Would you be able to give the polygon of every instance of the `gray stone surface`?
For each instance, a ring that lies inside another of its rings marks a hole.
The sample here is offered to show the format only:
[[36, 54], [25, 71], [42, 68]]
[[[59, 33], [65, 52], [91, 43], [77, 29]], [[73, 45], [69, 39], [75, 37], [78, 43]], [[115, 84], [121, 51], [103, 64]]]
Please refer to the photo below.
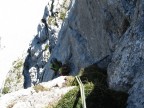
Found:
[[58, 34], [61, 27], [63, 21], [66, 15], [70, 2], [70, 0], [49, 0], [48, 3], [45, 8], [43, 17], [42, 18], [37, 28], [37, 34], [32, 41], [28, 50], [28, 54], [25, 60], [23, 74], [25, 79], [24, 82], [24, 88], [27, 88], [31, 86], [32, 85], [34, 85], [43, 81], [43, 74], [46, 68], [50, 53], [52, 53], [55, 46], [57, 42]]
[[[144, 25], [143, 10], [142, 11], [144, 4], [143, 6], [144, 1], [140, 0], [136, 0], [138, 1], [131, 1], [132, 7], [128, 6], [127, 7], [129, 10], [130, 8], [129, 12], [130, 16], [129, 15], [130, 21], [129, 19], [130, 26], [122, 36], [123, 37], [119, 40], [119, 44], [117, 45], [113, 54], [112, 61], [109, 66], [108, 69], [108, 81], [110, 88], [117, 90], [119, 90], [124, 91], [129, 93], [128, 104], [128, 108], [143, 108], [144, 106], [144, 95], [143, 97], [144, 92], [144, 88], [143, 84], [144, 80], [144, 70], [143, 72], [144, 64], [144, 52], [143, 54], [144, 48], [144, 36], [143, 38], [144, 33], [143, 29]], [[127, 4], [123, 4], [124, 6]], [[126, 0], [125, 3], [127, 3]], [[126, 16], [128, 14], [127, 12]]]
[[39, 88], [35, 86], [27, 89], [23, 89], [15, 92], [4, 95], [1, 97], [0, 98], [0, 108], [44, 108], [51, 107], [51, 105], [55, 105], [61, 98], [66, 93], [74, 88], [74, 86], [68, 87], [65, 86], [66, 82], [65, 78], [67, 78], [63, 76], [61, 77], [60, 77], [48, 82], [42, 83], [39, 85], [36, 86], [40, 86]]
[[23, 85], [24, 79], [22, 73], [23, 69], [24, 57], [21, 57], [19, 58], [12, 63], [12, 67], [11, 68], [7, 74], [5, 79], [6, 79], [2, 87], [1, 86], [2, 89], [0, 93], [1, 95], [1, 93], [4, 94], [20, 90], [21, 89], [23, 89]]
[[[105, 57], [105, 56], [110, 55], [108, 60], [101, 61], [101, 67], [108, 70], [108, 83], [110, 88], [115, 90], [122, 91], [129, 93], [128, 104], [128, 108], [144, 108], [144, 99], [143, 95], [144, 89], [143, 83], [144, 75], [143, 69], [144, 59], [143, 53], [144, 49], [144, 9], [144, 0], [72, 0], [70, 7], [66, 15], [66, 18], [63, 23], [60, 17], [56, 17], [59, 11], [59, 7], [57, 10], [56, 8], [59, 3], [54, 1], [50, 1], [45, 10], [43, 18], [48, 20], [48, 26], [46, 26], [48, 32], [48, 36], [43, 35], [42, 37], [38, 35], [34, 39], [29, 50], [29, 54], [26, 59], [24, 72], [25, 78], [29, 78], [25, 82], [25, 87], [29, 87], [31, 80], [27, 73], [31, 66], [42, 70], [38, 72], [38, 80], [41, 82], [50, 80], [56, 77], [53, 72], [50, 68], [50, 59], [56, 58], [64, 64], [68, 64], [71, 68], [71, 74], [75, 75], [79, 72], [80, 68], [82, 68], [97, 62]], [[50, 58], [48, 55], [46, 62], [42, 62], [43, 58], [42, 53], [43, 53], [42, 46], [45, 43], [49, 45], [49, 49], [51, 53]], [[62, 24], [60, 31], [58, 30], [59, 24]], [[37, 30], [42, 34], [44, 33], [41, 30]]]
[[[56, 58], [64, 64], [69, 64], [71, 68], [71, 75], [75, 75], [79, 72], [80, 68], [82, 68], [94, 63], [95, 63], [100, 60], [106, 56], [111, 54], [112, 49], [110, 45], [110, 37], [105, 35], [107, 35], [103, 22], [105, 19], [104, 14], [101, 13], [101, 8], [92, 8], [94, 7], [98, 7], [100, 6], [97, 2], [82, 0], [81, 1], [73, 0], [71, 4], [71, 7], [68, 13], [68, 17], [66, 18], [60, 31], [57, 44], [49, 60], [49, 62], [52, 58]], [[50, 61], [49, 63], [48, 61], [47, 67], [45, 71], [43, 81], [46, 81], [52, 78], [53, 78], [53, 72], [50, 68]]]

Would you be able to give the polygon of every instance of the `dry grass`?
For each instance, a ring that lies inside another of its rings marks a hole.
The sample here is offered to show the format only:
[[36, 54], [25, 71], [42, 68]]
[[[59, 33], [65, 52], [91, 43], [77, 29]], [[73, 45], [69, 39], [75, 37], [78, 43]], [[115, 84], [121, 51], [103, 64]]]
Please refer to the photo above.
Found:
[[39, 84], [33, 87], [34, 89], [37, 93], [41, 91], [41, 92], [44, 91], [49, 91], [49, 89]]

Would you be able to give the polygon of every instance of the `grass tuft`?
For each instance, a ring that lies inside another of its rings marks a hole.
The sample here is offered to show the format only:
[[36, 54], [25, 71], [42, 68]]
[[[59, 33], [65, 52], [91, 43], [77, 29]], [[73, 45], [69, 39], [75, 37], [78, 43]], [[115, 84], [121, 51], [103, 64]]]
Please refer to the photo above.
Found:
[[6, 94], [9, 93], [10, 89], [9, 87], [4, 87], [2, 91], [2, 94]]
[[[97, 67], [96, 65], [92, 65], [86, 68], [81, 70], [79, 75], [84, 85], [85, 91], [86, 100], [86, 104], [87, 108], [126, 108], [126, 103], [128, 95], [126, 93], [114, 91], [115, 90], [110, 90], [107, 85], [106, 80], [107, 76], [106, 72], [98, 68]], [[70, 91], [65, 95], [64, 96], [58, 103], [54, 108], [82, 108], [82, 106], [80, 92], [78, 85], [77, 87]], [[74, 83], [68, 83], [72, 85]], [[74, 80], [75, 79], [71, 80], [74, 81]]]
[[43, 87], [45, 86], [43, 86], [39, 84], [33, 87], [34, 89], [37, 93], [41, 91], [41, 92], [44, 91], [48, 91], [50, 89]]
[[63, 20], [65, 19], [66, 13], [67, 12], [60, 12], [60, 19]]

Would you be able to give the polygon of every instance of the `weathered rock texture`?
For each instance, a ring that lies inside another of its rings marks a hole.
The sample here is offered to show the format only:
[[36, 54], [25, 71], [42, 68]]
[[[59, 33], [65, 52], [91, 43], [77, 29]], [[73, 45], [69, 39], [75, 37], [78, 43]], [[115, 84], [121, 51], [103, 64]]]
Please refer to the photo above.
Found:
[[[130, 96], [128, 100], [128, 108], [144, 108], [144, 73], [143, 69], [144, 59], [143, 53], [144, 49], [144, 1], [142, 0], [72, 0], [70, 6], [68, 10], [67, 16], [63, 23], [60, 31], [58, 31], [52, 35], [37, 35], [33, 41], [29, 50], [29, 54], [25, 62], [24, 77], [25, 75], [25, 87], [31, 86], [31, 80], [30, 76], [29, 69], [34, 66], [37, 70], [37, 74], [35, 78], [41, 82], [51, 80], [54, 76], [54, 72], [50, 68], [50, 61], [52, 58], [56, 58], [64, 64], [68, 64], [71, 68], [71, 74], [76, 75], [79, 71], [80, 68], [85, 67], [98, 61], [104, 58], [105, 56], [110, 55], [109, 58], [112, 58], [112, 61], [108, 59], [101, 61], [101, 64], [98, 64], [100, 67], [108, 70], [108, 83], [110, 88], [117, 90], [128, 92]], [[46, 16], [53, 15], [53, 11], [56, 1], [57, 0], [53, 0], [50, 8], [46, 8], [44, 15], [44, 19], [48, 20]], [[43, 63], [44, 56], [42, 56], [45, 51], [41, 48], [44, 44], [49, 42], [49, 49], [51, 53], [51, 56], [46, 58]], [[46, 26], [43, 22], [43, 26], [37, 31], [40, 33], [45, 34], [50, 31], [45, 29], [51, 25]], [[53, 38], [58, 36], [58, 39]], [[38, 82], [36, 80], [34, 83]]]
[[[130, 95], [128, 101], [128, 108], [143, 108], [144, 106], [144, 69], [143, 71], [144, 65], [144, 58], [143, 54], [144, 48], [143, 49], [144, 43], [144, 37], [143, 39], [144, 33], [144, 19], [143, 14], [144, 4], [143, 6], [144, 1], [142, 0], [138, 0], [128, 1], [122, 0], [120, 3], [121, 3], [121, 9], [124, 9], [119, 12], [123, 12], [129, 23], [128, 25], [129, 25], [128, 29], [125, 29], [125, 32], [121, 37], [118, 44], [117, 45], [113, 54], [112, 61], [109, 66], [108, 68], [108, 72], [109, 78], [108, 77], [109, 86], [115, 90], [128, 91], [129, 95]], [[120, 5], [119, 3], [118, 3], [119, 7]]]
[[[49, 0], [49, 1], [45, 8], [43, 18], [42, 18], [40, 23], [38, 26], [37, 34], [31, 43], [30, 47], [28, 50], [28, 55], [26, 58], [24, 65], [24, 69], [23, 74], [25, 79], [24, 84], [24, 88], [31, 87], [29, 86], [34, 85], [43, 81], [44, 73], [45, 69], [47, 68], [47, 64], [49, 56], [50, 56], [50, 52], [53, 52], [53, 50], [57, 42], [58, 34], [61, 27], [63, 21], [66, 15], [70, 2], [70, 0]], [[46, 79], [47, 81], [49, 80], [47, 79]]]
[[12, 67], [8, 73], [6, 77], [5, 83], [2, 88], [2, 94], [6, 94], [12, 92], [17, 91], [21, 89], [23, 89], [23, 85], [24, 79], [22, 74], [23, 68], [24, 57], [20, 57], [22, 58], [19, 58], [15, 61], [12, 63]]
[[44, 83], [39, 84], [41, 85], [35, 85], [37, 86], [26, 89], [21, 90], [11, 93], [9, 93], [1, 97], [0, 98], [0, 108], [46, 108], [51, 106], [55, 104], [60, 100], [62, 96], [70, 90], [74, 88], [75, 87], [65, 87], [66, 81], [64, 76], [60, 77], [51, 81]]

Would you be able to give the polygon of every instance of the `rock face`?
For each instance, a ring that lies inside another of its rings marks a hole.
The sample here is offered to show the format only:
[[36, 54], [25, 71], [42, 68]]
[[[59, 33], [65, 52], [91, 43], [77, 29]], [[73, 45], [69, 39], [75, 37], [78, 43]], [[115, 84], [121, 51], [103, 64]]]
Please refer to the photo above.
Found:
[[45, 108], [50, 107], [55, 104], [60, 100], [62, 96], [70, 90], [74, 88], [75, 87], [65, 87], [66, 80], [64, 79], [67, 77], [62, 77], [64, 76], [60, 77], [51, 81], [44, 83], [42, 83], [33, 87], [26, 89], [21, 90], [11, 93], [5, 95], [1, 97], [0, 98], [0, 108]]
[[37, 34], [31, 43], [30, 47], [28, 50], [28, 54], [25, 61], [24, 66], [23, 74], [25, 79], [24, 84], [24, 88], [31, 87], [29, 86], [34, 85], [43, 81], [44, 73], [44, 72], [47, 67], [48, 58], [49, 58], [51, 52], [53, 52], [53, 50], [57, 42], [58, 34], [61, 27], [63, 21], [65, 17], [69, 6], [70, 0], [49, 0], [49, 1], [45, 8], [43, 17], [41, 20], [40, 24], [38, 25]]
[[108, 69], [108, 76], [109, 76], [108, 80], [110, 88], [112, 88], [116, 90], [119, 90], [124, 91], [129, 93], [128, 106], [127, 108], [143, 108], [144, 106], [144, 81], [144, 73], [143, 69], [144, 67], [143, 62], [144, 64], [144, 58], [143, 54], [144, 48], [143, 49], [144, 44], [144, 40], [143, 35], [144, 35], [143, 26], [144, 28], [143, 21], [143, 10], [144, 4], [143, 6], [144, 1], [140, 0], [127, 1], [123, 0], [121, 3], [123, 7], [125, 13], [125, 17], [128, 17], [129, 27], [120, 39], [118, 44], [117, 45], [113, 54], [112, 61], [109, 66]]
[[[108, 55], [110, 56], [102, 61], [97, 65], [104, 69], [107, 69], [108, 75], [108, 83], [110, 88], [120, 91], [129, 92], [128, 104], [128, 108], [144, 108], [144, 74], [143, 70], [144, 66], [144, 58], [143, 54], [144, 48], [144, 37], [143, 39], [144, 31], [144, 19], [143, 15], [144, 1], [142, 0], [71, 0], [73, 1], [52, 0], [46, 7], [43, 19], [41, 23], [38, 28], [38, 35], [34, 39], [29, 50], [28, 51], [29, 53], [25, 62], [24, 68], [25, 84], [24, 83], [25, 88], [29, 87], [32, 83], [30, 73], [30, 68], [35, 67], [34, 72], [37, 72], [37, 74], [33, 75], [36, 79], [34, 83], [46, 81], [50, 80], [55, 77], [53, 72], [50, 68], [50, 64], [51, 59], [55, 58], [60, 61], [64, 64], [68, 64], [71, 68], [71, 74], [76, 75], [80, 69], [94, 63], [96, 63]], [[60, 3], [64, 4], [68, 7], [69, 2], [71, 7], [65, 9], [69, 11], [67, 12], [66, 17], [63, 23], [62, 22], [63, 17], [57, 17], [56, 15], [60, 9], [60, 5], [56, 6], [57, 2], [59, 5]], [[47, 45], [48, 45], [49, 50], [45, 50]], [[45, 25], [45, 21], [47, 22]], [[46, 57], [44, 56], [46, 53]], [[61, 25], [63, 26], [56, 26]]]

